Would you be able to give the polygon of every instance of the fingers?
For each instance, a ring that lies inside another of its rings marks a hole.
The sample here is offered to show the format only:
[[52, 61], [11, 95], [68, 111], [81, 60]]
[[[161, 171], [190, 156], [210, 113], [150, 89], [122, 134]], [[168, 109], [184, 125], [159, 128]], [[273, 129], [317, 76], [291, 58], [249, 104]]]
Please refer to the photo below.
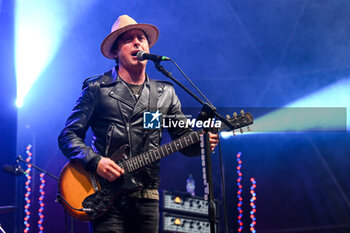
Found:
[[[210, 132], [209, 133], [209, 140], [211, 151], [215, 151], [214, 150], [217, 145], [219, 141], [219, 134], [216, 133], [214, 134]], [[202, 136], [201, 134], [200, 136]]]
[[211, 150], [211, 151], [215, 151], [214, 150], [217, 145], [219, 141], [219, 135], [217, 134], [213, 134], [209, 132], [209, 139]]
[[116, 180], [117, 179], [123, 174], [124, 174], [124, 169], [123, 169], [119, 166], [112, 160], [109, 158], [103, 157], [99, 162], [98, 166], [97, 167], [97, 174], [111, 182]]
[[114, 170], [122, 174], [124, 174], [124, 169], [123, 169], [113, 161], [114, 160], [108, 159], [111, 161], [111, 165]]

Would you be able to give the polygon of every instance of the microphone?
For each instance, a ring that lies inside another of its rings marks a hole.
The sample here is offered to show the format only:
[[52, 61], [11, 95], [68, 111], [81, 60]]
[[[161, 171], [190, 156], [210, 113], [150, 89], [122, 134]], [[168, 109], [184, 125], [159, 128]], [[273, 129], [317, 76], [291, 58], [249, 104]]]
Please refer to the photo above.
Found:
[[25, 174], [26, 174], [28, 173], [24, 171], [19, 164], [15, 165], [3, 164], [2, 169], [5, 172], [13, 174], [11, 175], [19, 176]]
[[148, 60], [152, 60], [153, 62], [157, 62], [170, 60], [171, 59], [165, 56], [162, 56], [150, 54], [143, 51], [139, 51], [138, 53], [137, 51], [137, 59], [141, 61]]

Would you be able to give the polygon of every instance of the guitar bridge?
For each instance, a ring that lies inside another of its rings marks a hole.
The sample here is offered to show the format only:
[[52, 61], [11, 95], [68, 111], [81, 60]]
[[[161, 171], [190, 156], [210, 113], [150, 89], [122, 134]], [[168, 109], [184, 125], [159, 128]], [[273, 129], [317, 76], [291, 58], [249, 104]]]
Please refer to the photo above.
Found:
[[90, 172], [90, 178], [92, 186], [95, 192], [98, 192], [99, 190], [99, 188], [96, 177], [96, 174], [92, 172]]

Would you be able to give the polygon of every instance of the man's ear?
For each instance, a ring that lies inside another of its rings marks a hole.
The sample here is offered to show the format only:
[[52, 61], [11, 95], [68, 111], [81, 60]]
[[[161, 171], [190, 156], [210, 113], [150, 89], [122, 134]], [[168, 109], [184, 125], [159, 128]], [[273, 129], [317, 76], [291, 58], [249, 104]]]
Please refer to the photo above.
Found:
[[117, 50], [113, 50], [115, 51], [112, 51], [112, 54], [114, 59], [118, 59], [118, 55]]

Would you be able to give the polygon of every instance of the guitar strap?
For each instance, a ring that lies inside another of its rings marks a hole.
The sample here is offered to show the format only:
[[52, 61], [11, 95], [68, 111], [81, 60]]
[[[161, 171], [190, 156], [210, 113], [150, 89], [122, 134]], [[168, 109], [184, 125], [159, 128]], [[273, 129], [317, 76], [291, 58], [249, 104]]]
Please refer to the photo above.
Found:
[[[152, 79], [149, 79], [150, 84], [149, 99], [149, 111], [151, 112], [155, 112], [157, 111], [158, 93], [157, 88], [158, 84], [159, 83]], [[158, 141], [159, 139], [160, 129], [149, 129], [148, 128], [147, 133], [145, 140], [144, 148], [143, 150], [144, 152], [149, 150], [150, 139], [151, 135], [156, 134], [157, 137], [158, 135]]]

